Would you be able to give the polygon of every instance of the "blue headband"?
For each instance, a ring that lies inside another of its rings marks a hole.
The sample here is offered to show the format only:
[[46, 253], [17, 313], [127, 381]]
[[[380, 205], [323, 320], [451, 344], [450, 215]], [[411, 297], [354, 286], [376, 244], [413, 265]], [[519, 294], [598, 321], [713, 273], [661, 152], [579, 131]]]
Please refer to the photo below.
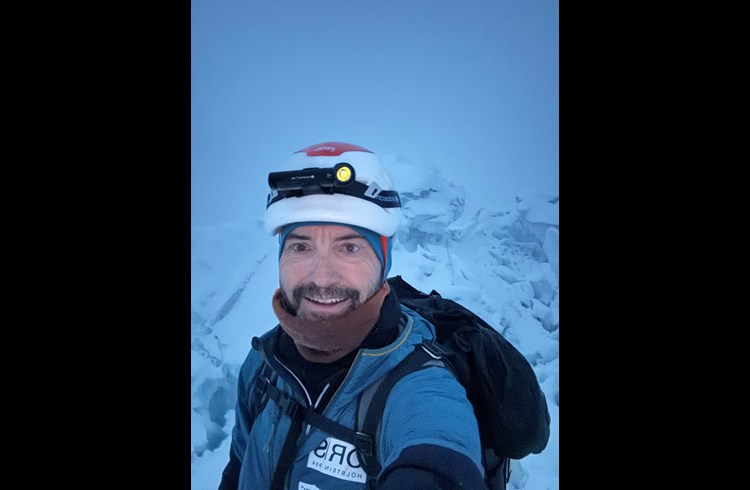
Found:
[[279, 259], [283, 250], [283, 245], [288, 234], [293, 230], [301, 226], [337, 225], [349, 227], [366, 239], [369, 243], [376, 254], [381, 264], [382, 275], [381, 279], [385, 280], [390, 269], [392, 260], [391, 260], [392, 241], [390, 237], [384, 237], [386, 245], [385, 258], [381, 239], [381, 235], [371, 230], [358, 226], [346, 224], [330, 222], [300, 222], [283, 226], [279, 235]]

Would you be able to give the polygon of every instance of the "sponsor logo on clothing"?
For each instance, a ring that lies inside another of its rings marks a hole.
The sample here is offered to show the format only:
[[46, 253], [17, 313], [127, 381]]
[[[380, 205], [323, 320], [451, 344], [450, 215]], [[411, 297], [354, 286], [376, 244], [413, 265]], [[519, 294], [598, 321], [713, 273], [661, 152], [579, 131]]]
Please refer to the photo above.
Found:
[[309, 453], [307, 464], [308, 467], [327, 475], [344, 480], [364, 483], [366, 480], [366, 474], [362, 468], [360, 463], [354, 446], [346, 442], [334, 438], [328, 437], [323, 441], [319, 447]]
[[321, 490], [316, 485], [308, 484], [303, 482], [299, 482], [298, 489], [299, 490]]

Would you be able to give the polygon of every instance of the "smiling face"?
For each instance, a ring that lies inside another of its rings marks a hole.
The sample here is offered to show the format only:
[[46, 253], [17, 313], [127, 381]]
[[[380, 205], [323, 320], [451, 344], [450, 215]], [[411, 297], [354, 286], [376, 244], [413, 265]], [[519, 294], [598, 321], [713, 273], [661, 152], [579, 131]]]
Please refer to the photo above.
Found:
[[367, 240], [349, 227], [334, 225], [317, 225], [298, 227], [287, 235], [280, 258], [280, 287], [290, 311], [302, 319], [326, 319], [339, 316], [357, 307], [371, 297], [382, 286], [380, 261]]

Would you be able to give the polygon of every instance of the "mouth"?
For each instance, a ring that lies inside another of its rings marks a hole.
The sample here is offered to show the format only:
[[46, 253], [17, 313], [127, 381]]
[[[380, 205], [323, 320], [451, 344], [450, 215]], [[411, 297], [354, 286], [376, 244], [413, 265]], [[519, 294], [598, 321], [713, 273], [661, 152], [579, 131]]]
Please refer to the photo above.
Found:
[[329, 319], [343, 314], [356, 306], [359, 295], [358, 291], [351, 288], [343, 287], [320, 287], [311, 282], [307, 284], [302, 284], [294, 288], [292, 297], [293, 299], [288, 304], [295, 305], [293, 314], [302, 318], [307, 317], [314, 319]]
[[311, 318], [320, 319], [326, 319], [343, 314], [348, 310], [351, 302], [349, 298], [339, 297], [319, 297], [303, 295], [298, 314]]
[[319, 305], [332, 306], [346, 301], [346, 298], [339, 298], [335, 297], [331, 298], [321, 298], [308, 296], [304, 296], [304, 299], [312, 303]]

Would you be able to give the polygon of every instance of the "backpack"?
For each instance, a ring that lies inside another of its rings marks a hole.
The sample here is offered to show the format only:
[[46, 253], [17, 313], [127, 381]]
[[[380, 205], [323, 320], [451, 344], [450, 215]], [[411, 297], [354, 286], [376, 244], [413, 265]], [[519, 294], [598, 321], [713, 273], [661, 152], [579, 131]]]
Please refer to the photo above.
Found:
[[398, 275], [387, 279], [400, 303], [417, 312], [435, 327], [437, 340], [420, 344], [393, 370], [362, 393], [358, 404], [355, 430], [345, 427], [298, 403], [276, 388], [274, 382], [262, 372], [256, 381], [257, 402], [253, 412], [259, 414], [268, 399], [272, 399], [289, 414], [355, 446], [361, 464], [368, 477], [367, 486], [372, 487], [381, 468], [377, 451], [379, 444], [379, 426], [390, 390], [406, 375], [417, 370], [436, 366], [449, 369], [464, 387], [478, 422], [483, 453], [482, 462], [485, 469], [485, 480], [490, 490], [504, 490], [510, 478], [510, 459], [520, 459], [532, 453], [538, 454], [546, 447], [550, 433], [550, 418], [545, 398], [530, 364], [516, 348], [481, 318], [457, 302], [443, 297], [434, 289], [429, 295], [419, 291]]

